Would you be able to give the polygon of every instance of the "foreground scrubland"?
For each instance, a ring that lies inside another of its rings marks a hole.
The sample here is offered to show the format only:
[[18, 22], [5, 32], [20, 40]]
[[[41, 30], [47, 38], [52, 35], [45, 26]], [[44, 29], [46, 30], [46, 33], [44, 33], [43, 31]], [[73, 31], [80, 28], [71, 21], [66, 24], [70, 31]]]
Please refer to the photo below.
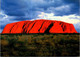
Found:
[[6, 35], [1, 35], [0, 39], [1, 47], [1, 53], [0, 51], [2, 57], [3, 56], [79, 56], [79, 34], [4, 34]]

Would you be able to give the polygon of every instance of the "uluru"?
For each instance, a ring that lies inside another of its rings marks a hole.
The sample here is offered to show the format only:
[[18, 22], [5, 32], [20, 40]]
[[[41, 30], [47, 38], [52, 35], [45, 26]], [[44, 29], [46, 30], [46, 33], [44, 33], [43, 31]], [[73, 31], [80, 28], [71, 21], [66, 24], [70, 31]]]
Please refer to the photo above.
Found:
[[3, 30], [2, 33], [3, 34], [8, 33], [6, 34], [20, 33], [77, 33], [77, 32], [74, 27], [73, 24], [68, 23], [60, 21], [53, 20], [49, 20], [39, 19], [40, 20], [35, 20], [31, 21], [27, 20], [25, 21], [21, 21], [13, 23], [7, 24]]

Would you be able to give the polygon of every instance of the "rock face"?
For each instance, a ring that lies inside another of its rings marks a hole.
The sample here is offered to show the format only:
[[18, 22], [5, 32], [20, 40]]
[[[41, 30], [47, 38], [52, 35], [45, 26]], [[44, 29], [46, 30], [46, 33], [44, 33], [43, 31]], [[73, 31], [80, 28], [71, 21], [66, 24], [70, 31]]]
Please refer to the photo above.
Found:
[[6, 25], [2, 32], [3, 34], [6, 33], [11, 33], [9, 34], [14, 33], [77, 33], [77, 32], [74, 27], [73, 24], [66, 23], [61, 21], [49, 20], [35, 20], [33, 21], [23, 21], [12, 23]]

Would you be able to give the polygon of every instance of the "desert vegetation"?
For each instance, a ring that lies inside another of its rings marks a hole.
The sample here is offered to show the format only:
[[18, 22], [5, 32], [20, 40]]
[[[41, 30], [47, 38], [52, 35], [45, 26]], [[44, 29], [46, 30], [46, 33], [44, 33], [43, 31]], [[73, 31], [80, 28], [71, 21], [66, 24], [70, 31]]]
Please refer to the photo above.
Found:
[[1, 56], [79, 56], [79, 34], [9, 34], [7, 35], [6, 33], [5, 35], [1, 35], [0, 39], [1, 49], [0, 54], [1, 52]]

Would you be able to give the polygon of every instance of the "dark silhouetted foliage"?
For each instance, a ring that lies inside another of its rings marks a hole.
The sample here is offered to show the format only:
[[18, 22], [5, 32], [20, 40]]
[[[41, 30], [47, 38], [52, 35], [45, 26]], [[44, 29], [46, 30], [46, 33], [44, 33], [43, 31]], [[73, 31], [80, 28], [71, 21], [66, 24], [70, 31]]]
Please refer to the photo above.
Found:
[[12, 34], [14, 35], [1, 35], [0, 41], [1, 43], [1, 55], [4, 56], [79, 56], [79, 35], [77, 34], [29, 34], [31, 35], [27, 34], [19, 34], [21, 35], [17, 34], [16, 35]]

